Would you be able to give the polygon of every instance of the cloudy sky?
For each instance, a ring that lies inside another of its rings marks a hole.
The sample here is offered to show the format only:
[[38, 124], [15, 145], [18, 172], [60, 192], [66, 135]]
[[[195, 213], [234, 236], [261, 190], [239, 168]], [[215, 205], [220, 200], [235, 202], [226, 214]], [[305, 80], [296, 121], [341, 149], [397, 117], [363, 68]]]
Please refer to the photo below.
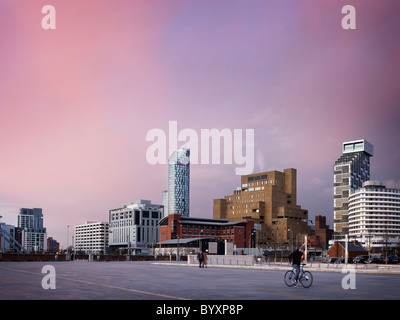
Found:
[[[398, 0], [329, 1], [311, 0], [120, 0], [116, 1], [0, 0], [0, 213], [3, 222], [16, 225], [19, 208], [42, 207], [48, 234], [65, 246], [68, 225], [72, 227], [88, 220], [108, 221], [108, 209], [139, 199], [147, 199], [161, 205], [163, 190], [167, 188], [167, 166], [162, 164], [150, 165], [146, 159], [146, 151], [151, 144], [145, 137], [149, 130], [157, 128], [168, 132], [169, 121], [177, 121], [178, 131], [188, 128], [200, 133], [200, 129], [255, 129], [255, 172], [296, 168], [298, 175], [298, 204], [309, 211], [309, 216], [325, 215], [333, 228], [333, 163], [340, 157], [342, 142], [365, 138], [375, 146], [375, 154], [371, 161], [371, 178], [385, 181], [389, 187], [400, 187], [400, 19], [400, 4]], [[230, 194], [240, 184], [240, 177], [235, 174], [236, 165], [198, 165], [191, 166], [191, 217], [212, 217], [212, 200]], [[342, 29], [342, 6], [352, 3], [356, 10], [356, 30]], [[42, 29], [42, 7], [49, 4], [56, 8], [56, 30]]]

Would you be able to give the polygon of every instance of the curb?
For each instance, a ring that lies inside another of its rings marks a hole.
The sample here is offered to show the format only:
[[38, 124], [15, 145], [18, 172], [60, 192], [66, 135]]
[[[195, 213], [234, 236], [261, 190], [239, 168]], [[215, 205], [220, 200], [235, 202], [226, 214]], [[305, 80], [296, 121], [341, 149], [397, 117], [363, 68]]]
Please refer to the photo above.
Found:
[[[211, 268], [231, 268], [242, 269], [265, 270], [280, 270], [284, 271], [292, 268], [289, 265], [285, 266], [259, 265], [246, 266], [242, 265], [222, 265], [208, 264], [207, 266]], [[396, 275], [400, 274], [400, 268], [394, 268], [397, 270], [393, 270], [393, 268], [388, 267], [384, 267], [380, 269], [375, 269], [357, 268], [354, 269], [356, 273], [381, 274], [389, 274]], [[355, 266], [351, 264], [347, 265], [351, 268], [346, 268], [346, 265], [342, 264], [344, 266], [335, 268], [330, 268], [306, 267], [305, 270], [317, 272], [331, 272], [342, 273], [342, 271], [346, 273], [349, 270], [353, 270], [352, 266]], [[188, 267], [198, 267], [198, 264], [177, 263], [171, 262], [154, 262], [151, 264]]]

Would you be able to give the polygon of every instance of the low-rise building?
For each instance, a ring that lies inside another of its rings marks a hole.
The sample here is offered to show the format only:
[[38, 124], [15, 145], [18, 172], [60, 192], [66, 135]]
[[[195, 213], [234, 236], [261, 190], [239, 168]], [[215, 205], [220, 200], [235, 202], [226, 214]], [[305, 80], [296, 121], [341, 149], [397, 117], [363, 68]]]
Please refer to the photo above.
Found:
[[[345, 257], [346, 247], [346, 246], [345, 242], [343, 242], [335, 241], [334, 243], [327, 252], [327, 256], [332, 258], [333, 257], [338, 258]], [[348, 257], [351, 258], [355, 258], [356, 256], [363, 255], [368, 255], [368, 251], [363, 248], [360, 244], [348, 242], [347, 247], [348, 253]]]
[[83, 224], [75, 226], [74, 235], [74, 240], [73, 247], [75, 253], [96, 254], [102, 254], [106, 253], [106, 249], [108, 246], [108, 223], [102, 222], [87, 221]]
[[159, 235], [159, 228], [158, 223], [163, 215], [163, 205], [152, 204], [150, 200], [138, 200], [109, 210], [109, 245], [112, 251], [119, 250], [121, 253], [123, 249], [128, 254], [132, 254], [145, 252], [152, 246], [160, 240]]
[[160, 221], [160, 246], [167, 245], [184, 245], [205, 250], [210, 242], [219, 242], [231, 244], [231, 247], [242, 248], [250, 248], [255, 247], [255, 237], [254, 220], [245, 220], [232, 222], [226, 219], [212, 219], [202, 218], [184, 217], [179, 214], [171, 214]]

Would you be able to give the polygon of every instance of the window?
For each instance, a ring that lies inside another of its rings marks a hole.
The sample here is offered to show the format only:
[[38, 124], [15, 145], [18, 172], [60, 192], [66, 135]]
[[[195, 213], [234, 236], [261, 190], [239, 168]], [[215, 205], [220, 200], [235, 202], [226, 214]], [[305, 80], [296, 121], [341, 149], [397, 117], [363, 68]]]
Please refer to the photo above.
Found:
[[154, 219], [158, 219], [159, 217], [159, 212], [154, 212], [153, 210], [152, 214], [152, 218]]

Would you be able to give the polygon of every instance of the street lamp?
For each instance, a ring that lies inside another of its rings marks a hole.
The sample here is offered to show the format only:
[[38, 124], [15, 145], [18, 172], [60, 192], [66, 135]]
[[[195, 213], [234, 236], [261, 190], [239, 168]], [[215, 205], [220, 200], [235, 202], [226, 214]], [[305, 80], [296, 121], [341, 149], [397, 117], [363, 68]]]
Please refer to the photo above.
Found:
[[199, 251], [203, 251], [201, 250], [202, 248], [200, 247], [202, 247], [201, 243], [201, 239], [200, 239], [202, 234], [204, 230], [200, 230], [199, 235]]
[[177, 236], [177, 261], [181, 260], [180, 259], [179, 252], [179, 236]]
[[66, 253], [68, 253], [68, 245], [69, 231], [69, 225], [67, 225], [67, 240], [66, 249]]

